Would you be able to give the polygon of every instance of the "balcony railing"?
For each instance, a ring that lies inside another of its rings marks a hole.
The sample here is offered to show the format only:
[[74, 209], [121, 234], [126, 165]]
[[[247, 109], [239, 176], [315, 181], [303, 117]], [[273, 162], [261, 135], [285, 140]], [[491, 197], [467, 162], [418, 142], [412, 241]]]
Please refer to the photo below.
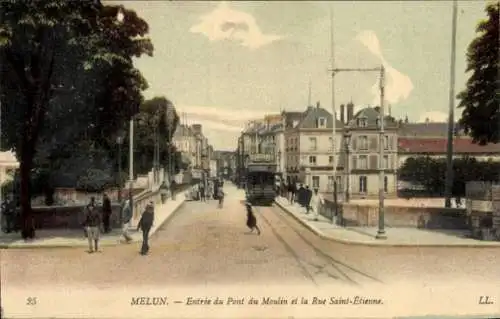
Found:
[[275, 161], [275, 157], [274, 154], [264, 153], [257, 153], [253, 154], [250, 154], [249, 157], [250, 162], [266, 162], [266, 163]]

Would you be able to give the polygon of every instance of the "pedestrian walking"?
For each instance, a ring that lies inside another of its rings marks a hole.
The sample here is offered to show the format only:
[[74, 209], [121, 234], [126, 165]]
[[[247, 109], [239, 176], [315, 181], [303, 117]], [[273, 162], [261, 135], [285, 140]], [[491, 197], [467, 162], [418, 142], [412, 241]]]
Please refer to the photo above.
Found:
[[103, 217], [103, 223], [104, 233], [109, 233], [111, 230], [110, 224], [110, 220], [112, 212], [111, 202], [108, 195], [104, 192], [103, 199], [102, 209]]
[[101, 216], [96, 207], [88, 205], [87, 207], [85, 221], [86, 232], [88, 240], [89, 248], [89, 253], [98, 252], [99, 250], [100, 224], [101, 226]]
[[290, 182], [288, 186], [288, 197], [290, 204], [293, 204], [296, 199], [296, 195], [297, 191], [296, 184], [295, 182]]
[[91, 196], [89, 204], [86, 205], [84, 209], [84, 220], [83, 225], [84, 233], [85, 237], [88, 237], [87, 226], [87, 217], [90, 213], [90, 210], [96, 208], [95, 197]]
[[137, 230], [141, 230], [143, 234], [143, 239], [142, 243], [141, 252], [142, 255], [146, 255], [149, 251], [149, 234], [153, 224], [154, 220], [154, 206], [152, 202], [150, 202], [146, 207], [145, 211], [144, 211], [138, 224]]
[[122, 236], [126, 239], [124, 240], [128, 243], [133, 240], [128, 231], [132, 217], [132, 208], [130, 204], [130, 199], [126, 199], [124, 203], [122, 209]]
[[218, 197], [218, 208], [223, 208], [224, 199], [225, 193], [223, 191], [222, 187], [219, 187], [218, 190], [217, 199]]
[[297, 191], [296, 190], [296, 194], [295, 201], [301, 206], [305, 206], [305, 189], [302, 184], [299, 184], [299, 187]]
[[257, 234], [260, 235], [261, 232], [257, 224], [257, 220], [255, 216], [251, 205], [250, 202], [247, 201], [245, 204], [247, 211], [247, 220], [246, 224], [249, 229], [250, 227], [250, 231], [253, 232], [255, 228], [257, 230]]
[[202, 182], [200, 185], [200, 201], [206, 201], [205, 186]]
[[305, 189], [304, 196], [304, 205], [306, 210], [306, 214], [310, 214], [309, 213], [311, 209], [311, 201], [313, 194], [312, 190], [310, 189], [308, 185], [307, 184]]
[[319, 216], [320, 208], [321, 210], [322, 205], [324, 205], [324, 200], [323, 196], [319, 193], [317, 188], [315, 188], [311, 200], [311, 204], [310, 204], [312, 211], [313, 209], [314, 216], [314, 220], [317, 221]]

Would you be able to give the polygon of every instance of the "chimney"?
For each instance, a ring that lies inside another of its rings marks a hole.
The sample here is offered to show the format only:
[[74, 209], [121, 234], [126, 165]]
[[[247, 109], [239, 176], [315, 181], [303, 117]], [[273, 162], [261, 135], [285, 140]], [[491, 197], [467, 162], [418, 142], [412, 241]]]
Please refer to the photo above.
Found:
[[195, 133], [200, 133], [201, 135], [202, 131], [202, 125], [200, 124], [194, 124], [193, 123], [192, 128]]
[[351, 102], [347, 104], [347, 121], [345, 122], [348, 122], [352, 120], [354, 116], [354, 104]]
[[345, 124], [346, 120], [345, 122], [345, 106], [346, 105], [342, 104], [340, 106], [340, 121]]
[[320, 102], [318, 101], [317, 100], [316, 107], [317, 108], [319, 109], [320, 107]]

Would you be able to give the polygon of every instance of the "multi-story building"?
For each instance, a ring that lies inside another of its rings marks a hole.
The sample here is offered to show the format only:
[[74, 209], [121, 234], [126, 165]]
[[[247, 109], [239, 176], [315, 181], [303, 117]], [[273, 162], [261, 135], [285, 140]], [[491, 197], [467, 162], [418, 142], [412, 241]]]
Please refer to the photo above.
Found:
[[178, 124], [177, 128], [175, 131], [172, 141], [178, 151], [181, 152], [181, 157], [184, 164], [189, 167], [194, 166], [196, 158], [196, 139], [191, 128], [187, 125], [182, 124]]
[[[288, 181], [295, 181], [304, 183], [321, 192], [325, 192], [333, 190], [333, 140], [332, 136], [333, 132], [333, 117], [328, 111], [322, 108], [318, 102], [316, 107], [310, 106], [301, 115], [289, 120], [284, 133], [285, 141], [286, 164]], [[338, 141], [342, 141], [343, 123], [336, 118], [336, 135]], [[342, 149], [336, 148], [337, 157], [339, 159]], [[341, 176], [337, 176], [337, 183], [340, 184], [341, 180]], [[340, 160], [337, 164], [337, 170], [341, 169]]]
[[[448, 127], [447, 123], [439, 123], [427, 121], [423, 123], [411, 123], [407, 120], [399, 122], [398, 139], [398, 150], [399, 166], [403, 165], [406, 160], [411, 157], [428, 156], [435, 158], [445, 158], [447, 149], [447, 133]], [[455, 126], [453, 144], [453, 154], [455, 158], [460, 157], [473, 157], [480, 161], [500, 161], [500, 144], [494, 144], [492, 143], [484, 145], [474, 144], [471, 138], [465, 135], [462, 129], [457, 122]]]
[[[350, 154], [349, 159], [350, 173], [350, 194], [355, 197], [373, 197], [378, 196], [379, 190], [379, 175], [380, 167], [383, 167], [385, 173], [383, 185], [385, 193], [389, 196], [395, 196], [397, 192], [398, 145], [397, 147], [398, 135], [398, 124], [391, 116], [385, 116], [384, 125], [385, 132], [382, 144], [384, 153], [383, 158], [380, 158], [380, 115], [378, 107], [367, 107], [362, 109], [350, 118], [349, 113], [353, 114], [348, 108], [353, 108], [352, 104], [348, 104], [346, 127], [351, 134], [350, 141]], [[343, 121], [343, 106], [341, 106], [341, 121]]]
[[[255, 122], [250, 124], [239, 139], [239, 148], [242, 154], [258, 152], [272, 152], [283, 161], [283, 172], [286, 180], [290, 182], [300, 182], [320, 191], [329, 193], [333, 191], [333, 165], [334, 159], [333, 116], [318, 103], [316, 107], [310, 106], [303, 112], [282, 112], [280, 124], [270, 125], [265, 122]], [[396, 172], [398, 160], [397, 155], [397, 123], [388, 115], [385, 120], [384, 156], [379, 164], [379, 117], [378, 108], [366, 107], [354, 114], [354, 105], [350, 103], [340, 107], [340, 119], [336, 119], [335, 155], [337, 160], [336, 174], [337, 190], [339, 194], [345, 194], [347, 185], [349, 185], [349, 194], [354, 197], [371, 197], [378, 196], [379, 188], [379, 165], [383, 165], [385, 174], [384, 181], [384, 188], [388, 197], [396, 194], [397, 177]], [[350, 137], [349, 148], [350, 152], [346, 153], [345, 140], [347, 131]], [[349, 171], [346, 166], [347, 153], [349, 156]]]

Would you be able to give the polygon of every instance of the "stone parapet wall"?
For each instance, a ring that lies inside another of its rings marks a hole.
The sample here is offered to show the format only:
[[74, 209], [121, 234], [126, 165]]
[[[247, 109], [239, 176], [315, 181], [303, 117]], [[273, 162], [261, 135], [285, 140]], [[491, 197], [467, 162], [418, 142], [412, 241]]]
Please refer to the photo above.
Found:
[[[433, 229], [468, 229], [467, 217], [465, 209], [453, 208], [427, 207], [395, 206], [387, 206], [384, 208], [385, 214], [385, 225], [389, 227], [404, 227]], [[379, 211], [378, 206], [346, 203], [341, 203], [339, 206], [344, 225], [349, 226], [374, 227], [378, 225], [378, 217]], [[325, 217], [329, 217], [334, 209], [333, 202], [326, 200], [322, 213]]]
[[469, 182], [466, 186], [466, 208], [469, 221], [470, 219], [469, 226], [473, 238], [495, 240], [500, 240], [500, 185], [495, 183], [487, 182]]

